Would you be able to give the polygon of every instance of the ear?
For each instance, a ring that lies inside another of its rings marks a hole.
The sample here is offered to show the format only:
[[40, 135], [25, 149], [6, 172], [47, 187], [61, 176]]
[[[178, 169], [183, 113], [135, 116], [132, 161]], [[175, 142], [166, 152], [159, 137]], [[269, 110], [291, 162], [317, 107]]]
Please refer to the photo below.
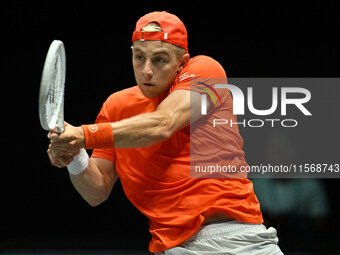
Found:
[[186, 66], [190, 59], [190, 57], [189, 53], [186, 53], [182, 55], [179, 60], [179, 64], [177, 70], [178, 73], [182, 71], [185, 66]]

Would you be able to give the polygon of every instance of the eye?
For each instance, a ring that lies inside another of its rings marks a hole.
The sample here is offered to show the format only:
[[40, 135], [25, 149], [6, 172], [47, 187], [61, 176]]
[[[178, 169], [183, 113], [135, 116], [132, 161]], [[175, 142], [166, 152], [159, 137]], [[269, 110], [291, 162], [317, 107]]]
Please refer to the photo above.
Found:
[[135, 59], [139, 61], [141, 61], [145, 58], [141, 55], [139, 54], [137, 55], [135, 55]]
[[166, 61], [162, 58], [156, 58], [156, 62], [160, 63], [164, 63]]
[[156, 64], [162, 64], [167, 63], [167, 60], [165, 58], [161, 57], [157, 57], [153, 59], [153, 62]]

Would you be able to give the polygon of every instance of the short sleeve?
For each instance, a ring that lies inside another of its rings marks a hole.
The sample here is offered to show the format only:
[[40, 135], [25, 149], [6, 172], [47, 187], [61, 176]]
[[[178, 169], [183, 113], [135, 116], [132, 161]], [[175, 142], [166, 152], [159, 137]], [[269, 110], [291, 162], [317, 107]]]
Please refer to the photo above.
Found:
[[[188, 90], [195, 90], [193, 86], [197, 81], [205, 83], [208, 85], [212, 85], [217, 78], [220, 82], [222, 78], [226, 81], [226, 75], [225, 71], [221, 65], [215, 60], [207, 56], [197, 56], [189, 61], [186, 67], [179, 73], [173, 86], [173, 90], [179, 90], [177, 89]], [[197, 92], [201, 93], [201, 90], [197, 90]]]
[[170, 93], [176, 90], [188, 90], [196, 92], [200, 94], [205, 94], [209, 95], [207, 98], [212, 104], [217, 105], [222, 105], [222, 100], [226, 101], [228, 97], [227, 90], [223, 89], [215, 89], [215, 84], [227, 84], [227, 77], [224, 69], [217, 61], [210, 57], [201, 55], [191, 59], [187, 65], [178, 75], [171, 89], [170, 88]]

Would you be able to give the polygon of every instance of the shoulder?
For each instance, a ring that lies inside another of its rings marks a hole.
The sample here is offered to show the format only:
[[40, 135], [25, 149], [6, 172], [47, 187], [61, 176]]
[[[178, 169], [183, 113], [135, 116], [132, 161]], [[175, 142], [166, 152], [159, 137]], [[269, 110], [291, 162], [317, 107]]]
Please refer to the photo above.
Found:
[[191, 67], [198, 67], [205, 64], [210, 65], [213, 67], [221, 68], [223, 69], [219, 62], [212, 58], [208, 56], [203, 55], [199, 55], [194, 57], [189, 60], [189, 65], [190, 63]]
[[113, 103], [119, 101], [126, 101], [126, 98], [129, 97], [134, 97], [138, 96], [138, 87], [136, 86], [132, 86], [134, 87], [131, 87], [115, 92], [108, 97], [105, 103]]
[[226, 76], [225, 70], [219, 62], [208, 56], [200, 55], [190, 59], [186, 67], [181, 71], [177, 77], [177, 82], [181, 82], [183, 80], [189, 78], [208, 78], [212, 77], [217, 78], [225, 78]]
[[95, 122], [103, 122], [102, 119], [106, 121], [111, 121], [109, 122], [117, 121], [119, 120], [121, 113], [124, 107], [128, 106], [130, 104], [134, 104], [137, 100], [138, 102], [138, 94], [139, 90], [138, 90], [137, 86], [136, 86], [118, 91], [110, 95], [103, 104], [99, 114], [97, 117], [97, 121]]
[[101, 113], [108, 117], [106, 118], [112, 122], [131, 117], [145, 112], [154, 110], [155, 105], [151, 99], [145, 97], [137, 86], [136, 86], [118, 91], [110, 95], [104, 103], [101, 110]]
[[193, 81], [198, 81], [203, 82], [207, 84], [224, 83], [226, 80], [226, 73], [224, 69], [220, 63], [212, 58], [204, 55], [200, 55], [190, 59], [188, 63], [183, 69], [177, 76], [170, 90], [170, 93], [175, 90], [179, 89], [190, 90], [193, 88], [189, 86], [194, 84]]
[[116, 92], [112, 94], [108, 97], [104, 103], [104, 105], [110, 108], [110, 109], [115, 108], [120, 108], [123, 106], [133, 105], [143, 100], [144, 97], [142, 96], [138, 86], [132, 86], [134, 87], [127, 88]]

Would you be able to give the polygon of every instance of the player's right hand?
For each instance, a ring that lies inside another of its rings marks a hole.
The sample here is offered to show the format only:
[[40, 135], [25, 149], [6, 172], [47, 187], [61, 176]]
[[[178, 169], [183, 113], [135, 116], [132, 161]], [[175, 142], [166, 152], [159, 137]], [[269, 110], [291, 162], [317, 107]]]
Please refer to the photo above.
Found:
[[65, 128], [64, 132], [60, 134], [54, 131], [56, 130], [51, 130], [48, 135], [48, 137], [53, 148], [62, 154], [75, 154], [79, 153], [80, 149], [84, 147], [85, 145], [84, 133], [82, 128], [73, 126], [66, 122], [64, 122]]

